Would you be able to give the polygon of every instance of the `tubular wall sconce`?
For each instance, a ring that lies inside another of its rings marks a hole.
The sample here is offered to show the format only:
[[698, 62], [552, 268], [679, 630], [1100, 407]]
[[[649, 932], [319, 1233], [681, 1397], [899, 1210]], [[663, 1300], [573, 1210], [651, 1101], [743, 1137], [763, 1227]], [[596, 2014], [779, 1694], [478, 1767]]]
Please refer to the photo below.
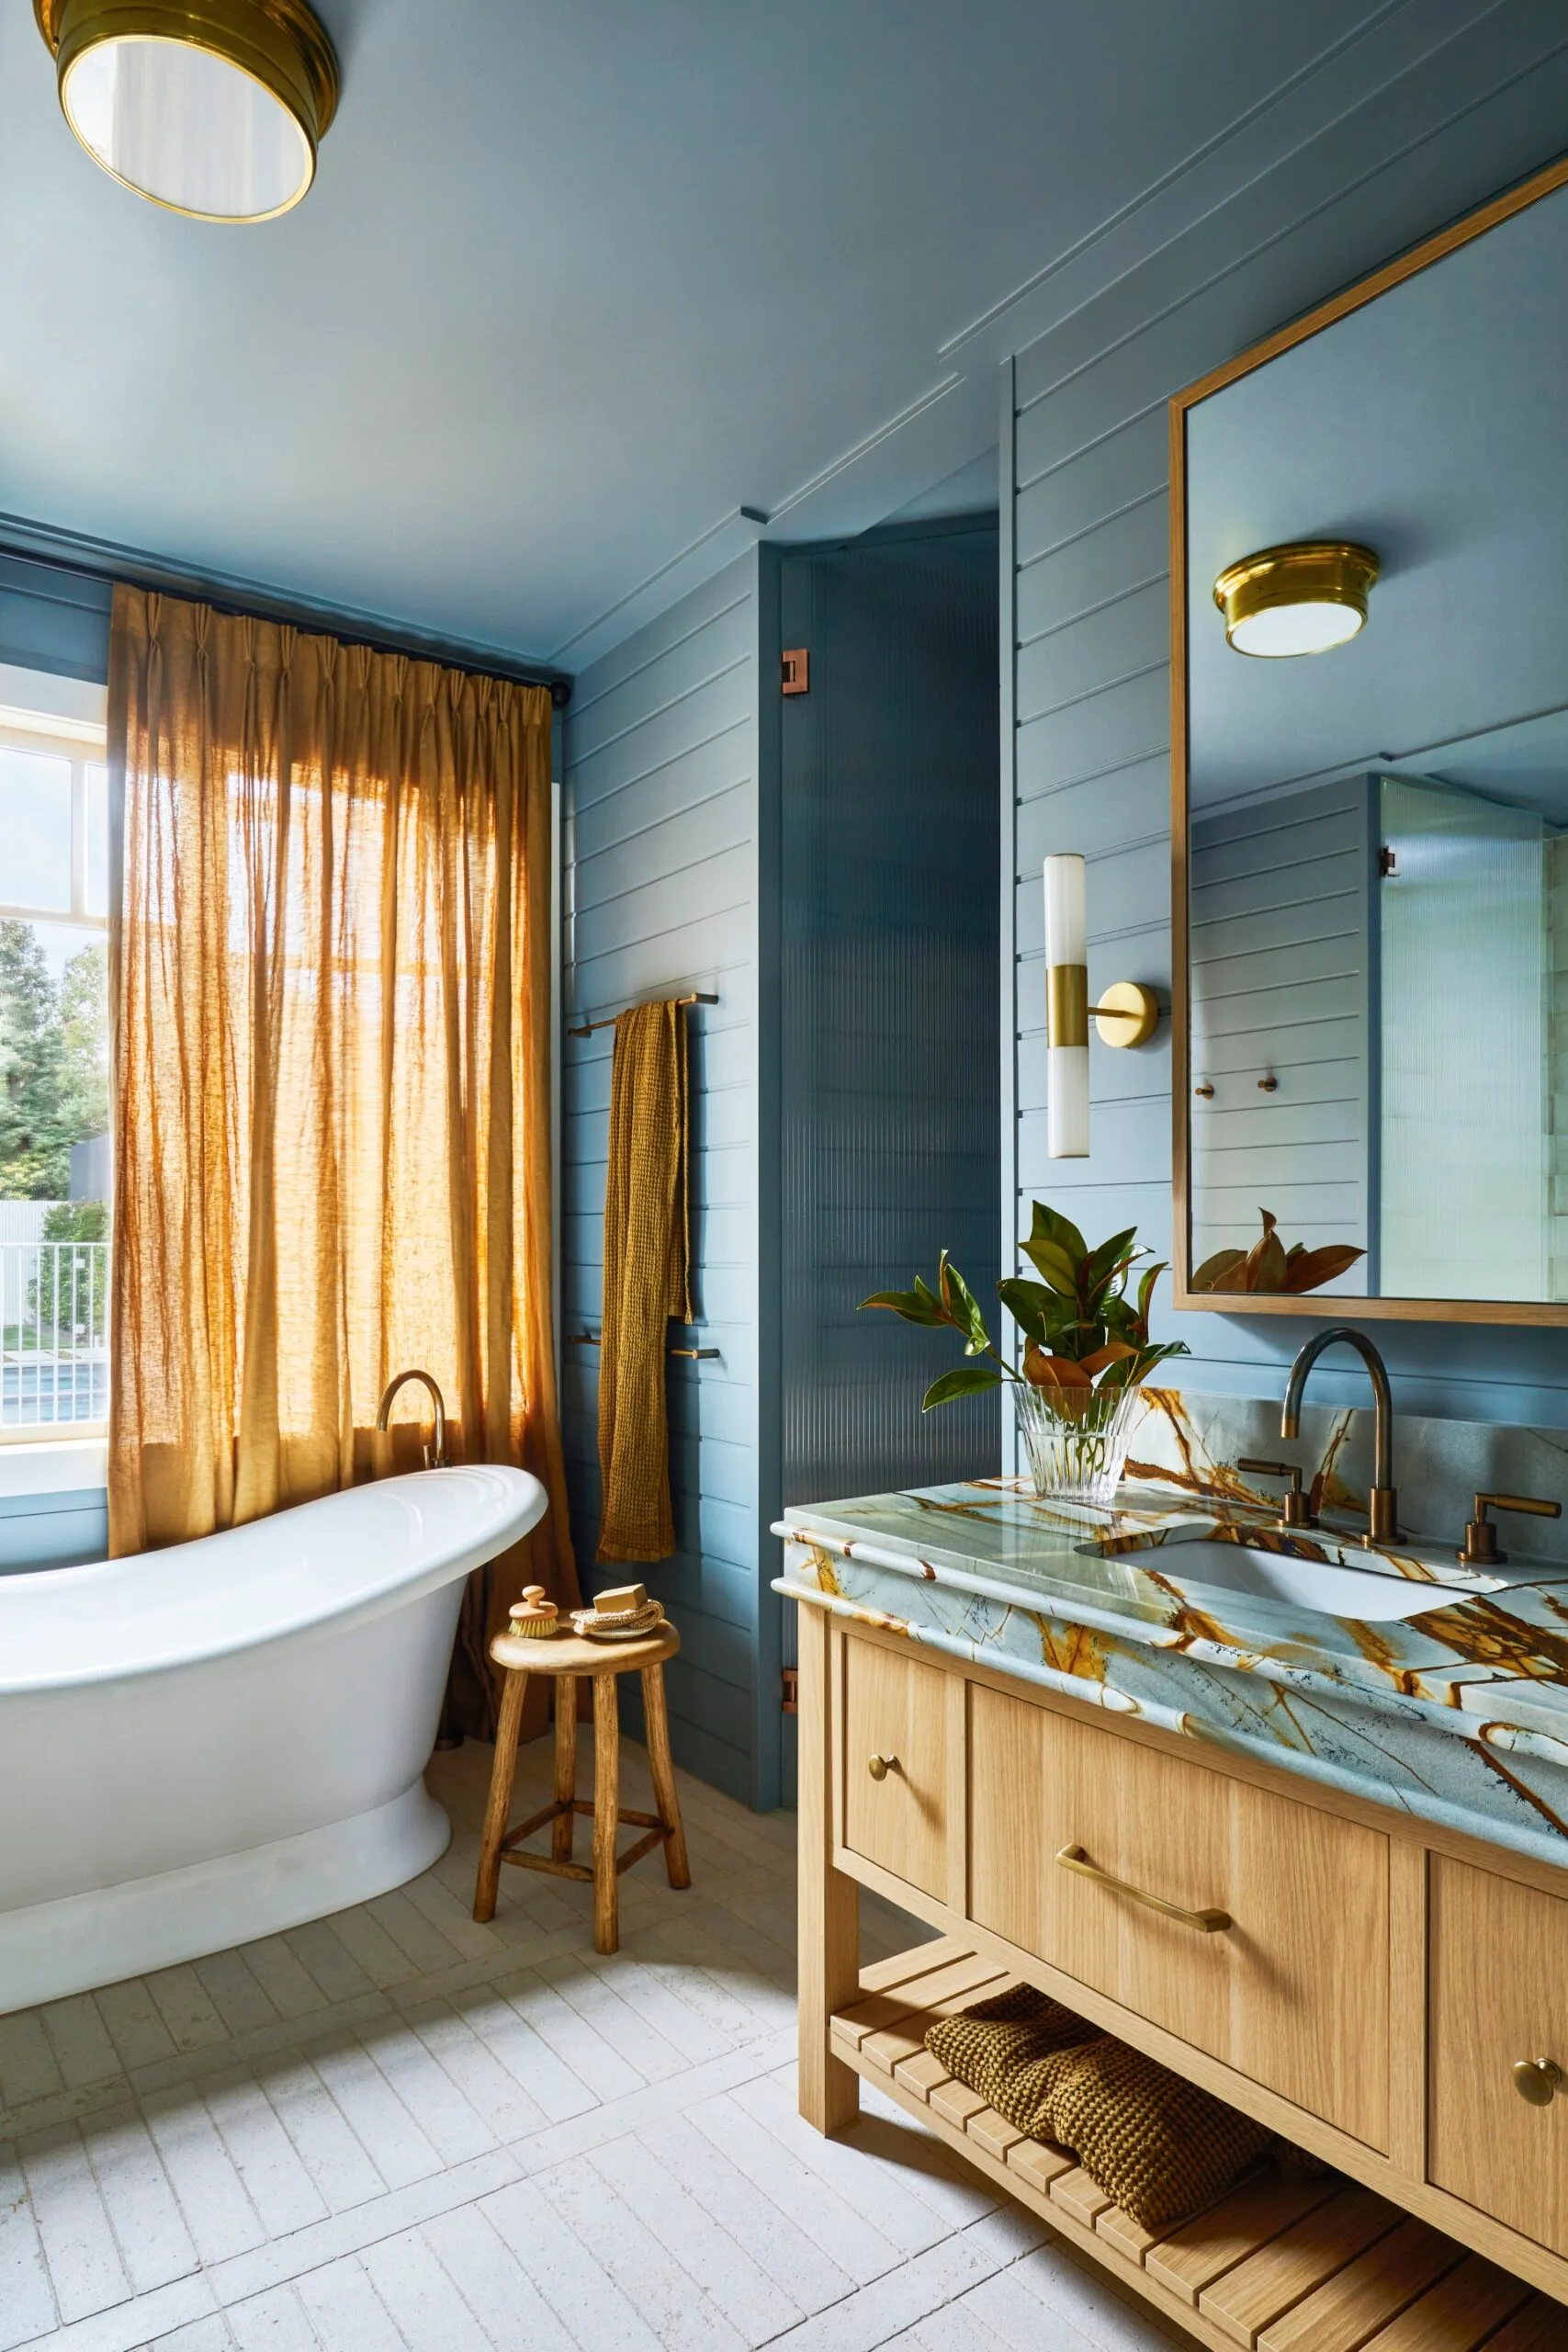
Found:
[[1084, 857], [1074, 853], [1047, 855], [1043, 864], [1044, 923], [1046, 976], [1048, 1155], [1053, 1158], [1086, 1158], [1089, 1152], [1089, 1022], [1093, 1017], [1101, 1044], [1120, 1048], [1144, 1046], [1153, 1036], [1162, 1011], [1153, 990], [1141, 983], [1122, 980], [1110, 985], [1100, 1003], [1090, 1007], [1088, 993], [1086, 867]]

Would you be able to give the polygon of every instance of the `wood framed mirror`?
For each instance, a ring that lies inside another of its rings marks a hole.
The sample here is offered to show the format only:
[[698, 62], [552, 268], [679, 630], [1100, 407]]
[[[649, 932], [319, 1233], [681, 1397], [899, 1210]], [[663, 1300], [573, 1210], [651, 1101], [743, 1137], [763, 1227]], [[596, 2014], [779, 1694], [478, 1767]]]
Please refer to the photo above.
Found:
[[1568, 162], [1503, 196], [1179, 394], [1171, 404], [1173, 902], [1174, 1281], [1179, 1309], [1568, 1324]]

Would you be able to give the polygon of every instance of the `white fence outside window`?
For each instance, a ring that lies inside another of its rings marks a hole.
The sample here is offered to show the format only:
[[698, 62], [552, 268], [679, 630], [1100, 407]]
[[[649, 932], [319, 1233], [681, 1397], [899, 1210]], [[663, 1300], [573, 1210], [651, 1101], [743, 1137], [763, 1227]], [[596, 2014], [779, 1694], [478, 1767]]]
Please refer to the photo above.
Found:
[[107, 1418], [108, 1379], [107, 1330], [109, 1244], [106, 1241], [0, 1240], [0, 1430], [101, 1425]]

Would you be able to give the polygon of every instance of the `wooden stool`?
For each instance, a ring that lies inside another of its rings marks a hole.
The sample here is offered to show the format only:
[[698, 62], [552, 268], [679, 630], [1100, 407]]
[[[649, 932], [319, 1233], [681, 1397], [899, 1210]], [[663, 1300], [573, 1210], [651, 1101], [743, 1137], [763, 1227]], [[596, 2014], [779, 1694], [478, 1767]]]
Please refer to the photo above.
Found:
[[[482, 1923], [494, 1917], [502, 1862], [594, 1884], [594, 1947], [603, 1955], [618, 1950], [618, 1874], [662, 1842], [670, 1885], [689, 1888], [691, 1879], [669, 1741], [662, 1666], [680, 1647], [679, 1634], [667, 1621], [641, 1639], [610, 1642], [572, 1634], [546, 1639], [496, 1635], [489, 1654], [506, 1672], [472, 1916]], [[557, 1679], [554, 1802], [512, 1829], [507, 1828], [525, 1690], [531, 1673]], [[618, 1713], [616, 1677], [633, 1669], [640, 1671], [649, 1755], [658, 1812], [652, 1815], [618, 1808]], [[577, 1679], [583, 1675], [592, 1679], [595, 1741], [594, 1796], [592, 1804], [576, 1799]], [[574, 1817], [587, 1815], [593, 1822], [592, 1868], [572, 1860]], [[551, 1855], [539, 1856], [517, 1850], [523, 1838], [553, 1823]], [[617, 1858], [615, 1838], [619, 1822], [642, 1826], [648, 1833]]]

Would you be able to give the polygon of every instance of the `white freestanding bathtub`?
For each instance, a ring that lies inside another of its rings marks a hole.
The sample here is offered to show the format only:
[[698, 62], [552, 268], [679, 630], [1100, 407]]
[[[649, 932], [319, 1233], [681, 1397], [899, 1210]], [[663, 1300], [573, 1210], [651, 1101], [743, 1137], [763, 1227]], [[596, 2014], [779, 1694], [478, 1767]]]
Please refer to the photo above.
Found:
[[221, 1534], [138, 1557], [0, 1578], [0, 2012], [76, 1993], [299, 1924], [386, 1891], [427, 1869], [446, 1847], [451, 1826], [421, 1778], [434, 1743], [465, 1577], [537, 1523], [547, 1499], [532, 1475], [500, 1465], [434, 1470], [354, 1488]]

